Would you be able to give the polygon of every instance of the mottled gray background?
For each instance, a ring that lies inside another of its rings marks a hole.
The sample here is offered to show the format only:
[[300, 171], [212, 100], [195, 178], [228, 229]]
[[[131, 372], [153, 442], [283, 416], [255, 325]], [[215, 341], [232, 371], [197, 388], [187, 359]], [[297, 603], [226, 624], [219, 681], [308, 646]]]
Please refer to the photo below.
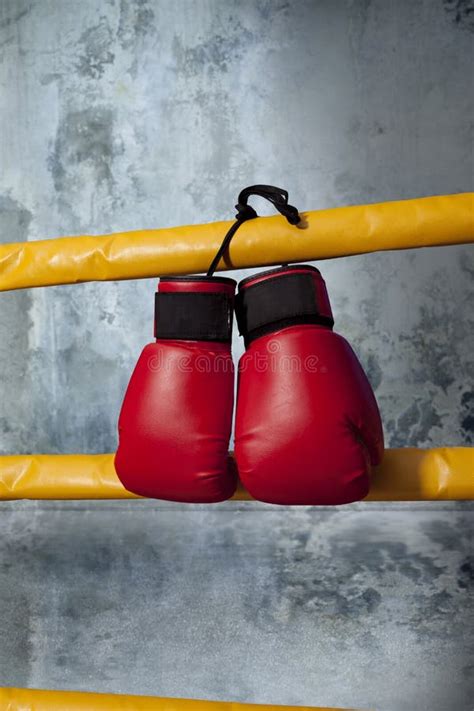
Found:
[[[4, 242], [229, 219], [239, 188], [259, 181], [288, 187], [292, 203], [305, 209], [473, 190], [473, 3], [468, 0], [221, 0], [0, 0], [0, 239]], [[472, 508], [468, 505], [358, 505], [341, 509], [287, 510], [252, 504], [190, 509], [146, 502], [114, 504], [3, 504], [0, 508], [0, 684], [175, 695], [281, 703], [352, 705], [394, 711], [467, 711], [473, 708], [472, 625]], [[473, 248], [455, 247], [353, 257], [320, 263], [330, 289], [337, 326], [354, 344], [377, 392], [389, 446], [471, 445], [474, 427]], [[115, 449], [117, 414], [129, 374], [142, 346], [151, 339], [154, 280], [37, 289], [0, 295], [0, 452], [106, 452]], [[236, 337], [235, 357], [243, 348]]]

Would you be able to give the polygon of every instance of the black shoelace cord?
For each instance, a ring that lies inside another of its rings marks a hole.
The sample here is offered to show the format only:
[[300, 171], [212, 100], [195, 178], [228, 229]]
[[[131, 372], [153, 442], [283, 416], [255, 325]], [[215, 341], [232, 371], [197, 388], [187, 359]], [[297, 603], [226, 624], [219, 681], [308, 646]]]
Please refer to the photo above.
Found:
[[258, 217], [257, 212], [248, 204], [248, 200], [251, 195], [256, 195], [266, 199], [273, 204], [276, 209], [287, 219], [290, 224], [296, 225], [302, 220], [296, 207], [288, 204], [288, 192], [278, 187], [266, 185], [254, 185], [246, 188], [241, 191], [238, 197], [236, 221], [231, 227], [225, 236], [222, 243], [211, 264], [207, 273], [207, 277], [212, 277], [221, 259], [228, 248], [232, 239], [236, 232], [243, 223], [254, 218]]

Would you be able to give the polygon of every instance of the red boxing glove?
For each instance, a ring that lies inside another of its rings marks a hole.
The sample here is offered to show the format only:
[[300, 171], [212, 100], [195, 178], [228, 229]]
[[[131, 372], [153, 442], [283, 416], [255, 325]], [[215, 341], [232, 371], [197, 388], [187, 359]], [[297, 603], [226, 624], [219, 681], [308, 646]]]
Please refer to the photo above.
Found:
[[247, 350], [240, 360], [235, 440], [235, 453], [240, 479], [254, 498], [276, 504], [336, 505], [360, 500], [368, 494], [371, 466], [379, 463], [383, 453], [383, 431], [377, 404], [369, 382], [352, 349], [345, 339], [332, 331], [333, 319], [325, 285], [319, 270], [303, 265], [274, 269], [246, 279], [239, 286], [236, 309], [240, 333], [244, 336]]
[[228, 446], [232, 421], [234, 382], [231, 343], [235, 281], [226, 277], [169, 277], [161, 279], [156, 297], [155, 316], [155, 343], [147, 345], [140, 356], [127, 389], [119, 420], [119, 445], [115, 460], [116, 471], [125, 488], [138, 495], [174, 501], [204, 503], [223, 501], [231, 497], [236, 489], [236, 475], [228, 464]]

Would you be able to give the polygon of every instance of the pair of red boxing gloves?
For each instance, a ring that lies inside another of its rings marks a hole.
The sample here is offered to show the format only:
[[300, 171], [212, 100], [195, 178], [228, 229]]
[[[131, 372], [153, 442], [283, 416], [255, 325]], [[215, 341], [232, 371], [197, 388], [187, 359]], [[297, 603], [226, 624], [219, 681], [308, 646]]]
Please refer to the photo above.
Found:
[[237, 475], [228, 454], [234, 403], [234, 371], [231, 352], [232, 327], [234, 311], [247, 350], [239, 361], [235, 429], [235, 454], [238, 476], [253, 498], [275, 504], [336, 505], [363, 499], [369, 491], [371, 467], [379, 463], [383, 453], [383, 429], [374, 393], [354, 352], [345, 339], [333, 332], [333, 318], [324, 280], [318, 270], [308, 265], [285, 266], [256, 274], [240, 283], [235, 297], [235, 280], [211, 275], [241, 223], [258, 215], [246, 202], [252, 193], [267, 198], [294, 225], [300, 221], [297, 209], [288, 204], [287, 192], [271, 186], [253, 186], [240, 193], [237, 220], [226, 237], [207, 275], [161, 278], [155, 302], [155, 342], [145, 347], [135, 368], [126, 393], [119, 420], [119, 445], [115, 461], [116, 472], [127, 490], [143, 496], [182, 502], [209, 503], [229, 499], [236, 489]]

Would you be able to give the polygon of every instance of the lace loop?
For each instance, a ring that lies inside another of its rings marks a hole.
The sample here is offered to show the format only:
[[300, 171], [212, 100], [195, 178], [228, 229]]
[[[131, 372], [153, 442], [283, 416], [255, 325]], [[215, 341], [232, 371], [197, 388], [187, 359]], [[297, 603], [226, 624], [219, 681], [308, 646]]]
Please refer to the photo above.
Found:
[[259, 196], [271, 202], [274, 206], [287, 220], [291, 225], [296, 225], [302, 220], [296, 207], [288, 204], [288, 192], [275, 186], [265, 185], [254, 185], [243, 189], [238, 196], [238, 201], [235, 207], [237, 211], [236, 217], [236, 221], [231, 227], [225, 236], [222, 243], [211, 264], [207, 273], [207, 277], [212, 277], [223, 255], [228, 248], [233, 237], [236, 232], [241, 225], [248, 220], [255, 219], [258, 215], [254, 208], [247, 204], [250, 196], [254, 195]]

